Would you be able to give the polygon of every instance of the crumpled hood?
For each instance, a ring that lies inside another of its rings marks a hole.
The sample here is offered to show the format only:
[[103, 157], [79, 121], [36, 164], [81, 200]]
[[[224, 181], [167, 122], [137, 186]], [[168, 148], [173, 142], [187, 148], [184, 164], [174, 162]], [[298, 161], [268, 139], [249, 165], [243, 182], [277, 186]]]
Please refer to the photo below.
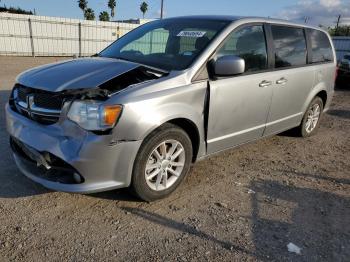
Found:
[[17, 82], [25, 86], [48, 91], [55, 92], [66, 90], [80, 89], [95, 88], [111, 79], [123, 74], [140, 66], [139, 64], [110, 58], [84, 58], [82, 59], [76, 59], [37, 67], [24, 72], [17, 77]]

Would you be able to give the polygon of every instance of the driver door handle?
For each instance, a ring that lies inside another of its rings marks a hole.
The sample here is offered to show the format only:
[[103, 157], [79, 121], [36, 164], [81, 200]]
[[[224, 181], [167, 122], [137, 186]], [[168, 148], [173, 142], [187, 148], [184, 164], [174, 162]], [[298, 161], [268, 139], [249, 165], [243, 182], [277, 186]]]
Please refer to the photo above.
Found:
[[286, 78], [282, 77], [282, 78], [276, 81], [276, 84], [283, 84], [287, 83], [288, 80]]
[[259, 85], [261, 87], [266, 87], [272, 85], [272, 82], [271, 81], [267, 81], [266, 80], [262, 81]]

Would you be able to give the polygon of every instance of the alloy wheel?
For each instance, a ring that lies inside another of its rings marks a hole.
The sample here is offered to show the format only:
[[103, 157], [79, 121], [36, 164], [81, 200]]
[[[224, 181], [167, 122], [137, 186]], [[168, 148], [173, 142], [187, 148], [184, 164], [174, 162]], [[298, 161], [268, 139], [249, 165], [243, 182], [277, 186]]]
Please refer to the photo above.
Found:
[[166, 190], [172, 186], [178, 179], [181, 175], [185, 164], [185, 151], [183, 145], [179, 141], [175, 140], [166, 140], [155, 147], [149, 156], [145, 169], [145, 177], [147, 185], [153, 190], [158, 191]]
[[307, 119], [305, 123], [305, 129], [307, 133], [311, 133], [316, 127], [320, 117], [321, 111], [320, 105], [318, 104], [314, 104], [310, 109], [308, 113]]

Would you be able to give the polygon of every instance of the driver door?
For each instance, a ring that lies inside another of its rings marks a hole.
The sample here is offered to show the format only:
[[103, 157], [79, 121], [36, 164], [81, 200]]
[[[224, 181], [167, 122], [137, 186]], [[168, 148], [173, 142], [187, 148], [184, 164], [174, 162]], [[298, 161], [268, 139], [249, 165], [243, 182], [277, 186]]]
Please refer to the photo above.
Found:
[[208, 154], [217, 152], [261, 137], [265, 128], [272, 96], [273, 82], [268, 72], [268, 60], [266, 39], [263, 24], [244, 25], [233, 31], [225, 41], [223, 45], [217, 52], [216, 56], [231, 55], [239, 56], [245, 60], [245, 73], [240, 75], [220, 78], [209, 81], [210, 87], [210, 96], [207, 143], [208, 145]]

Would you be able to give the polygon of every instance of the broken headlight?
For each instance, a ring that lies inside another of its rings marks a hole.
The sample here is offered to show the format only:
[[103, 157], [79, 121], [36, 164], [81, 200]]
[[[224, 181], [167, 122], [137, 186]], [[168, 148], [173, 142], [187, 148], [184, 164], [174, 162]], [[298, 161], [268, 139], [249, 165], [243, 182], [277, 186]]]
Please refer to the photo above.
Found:
[[114, 127], [118, 120], [121, 114], [122, 110], [122, 105], [105, 105], [98, 101], [89, 100], [85, 101], [79, 100], [72, 103], [68, 112], [68, 118], [83, 128], [90, 131], [95, 131], [106, 130]]

